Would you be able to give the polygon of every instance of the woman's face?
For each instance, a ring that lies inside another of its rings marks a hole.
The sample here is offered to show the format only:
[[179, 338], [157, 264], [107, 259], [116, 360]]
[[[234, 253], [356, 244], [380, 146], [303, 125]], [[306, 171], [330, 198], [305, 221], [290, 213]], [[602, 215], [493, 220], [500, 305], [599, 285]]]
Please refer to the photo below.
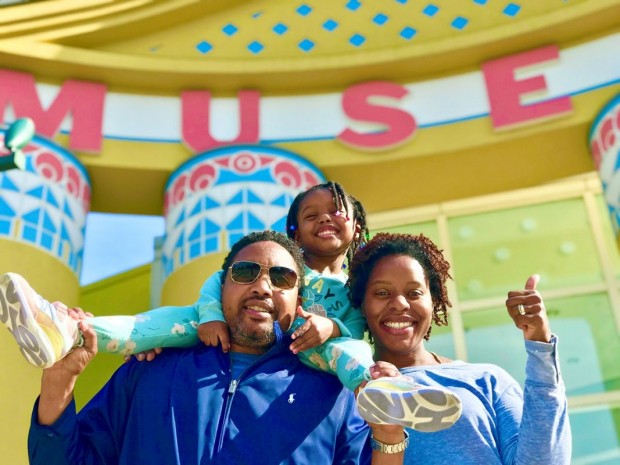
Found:
[[424, 270], [418, 261], [406, 255], [392, 255], [381, 258], [372, 269], [365, 292], [362, 309], [367, 320], [368, 326], [374, 338], [377, 359], [390, 361], [396, 365], [400, 356], [408, 356], [423, 348], [423, 338], [427, 333], [432, 320], [433, 303]]

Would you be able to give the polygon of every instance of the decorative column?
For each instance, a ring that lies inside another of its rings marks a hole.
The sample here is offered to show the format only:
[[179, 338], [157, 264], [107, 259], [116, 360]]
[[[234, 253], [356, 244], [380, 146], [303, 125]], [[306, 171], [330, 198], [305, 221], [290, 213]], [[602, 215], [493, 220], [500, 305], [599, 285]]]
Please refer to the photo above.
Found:
[[37, 136], [25, 149], [25, 166], [23, 170], [16, 169], [0, 172], [0, 254], [3, 258], [0, 262], [0, 272], [13, 271], [19, 272], [44, 292], [46, 284], [50, 287], [48, 298], [62, 297], [76, 304], [79, 291], [78, 279], [82, 264], [86, 216], [89, 210], [91, 192], [90, 179], [83, 165], [71, 154], [61, 147]]
[[191, 303], [195, 301], [204, 279], [220, 267], [225, 254], [236, 241], [249, 232], [269, 229], [285, 232], [286, 215], [295, 196], [310, 187], [326, 181], [320, 171], [310, 163], [294, 153], [274, 147], [256, 146], [232, 146], [209, 151], [196, 156], [178, 168], [170, 177], [165, 189], [164, 202], [166, 229], [162, 253], [163, 272], [165, 280], [162, 295], [162, 304], [172, 304]]

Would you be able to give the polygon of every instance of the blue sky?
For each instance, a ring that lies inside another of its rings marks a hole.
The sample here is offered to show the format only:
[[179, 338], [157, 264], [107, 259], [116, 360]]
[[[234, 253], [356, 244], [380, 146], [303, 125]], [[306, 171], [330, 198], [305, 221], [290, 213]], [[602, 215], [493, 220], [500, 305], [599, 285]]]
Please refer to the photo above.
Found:
[[98, 213], [88, 213], [87, 220], [82, 270], [80, 280], [81, 285], [88, 284], [153, 261], [154, 257], [153, 242], [155, 237], [164, 235], [164, 221], [162, 216], [144, 216]]

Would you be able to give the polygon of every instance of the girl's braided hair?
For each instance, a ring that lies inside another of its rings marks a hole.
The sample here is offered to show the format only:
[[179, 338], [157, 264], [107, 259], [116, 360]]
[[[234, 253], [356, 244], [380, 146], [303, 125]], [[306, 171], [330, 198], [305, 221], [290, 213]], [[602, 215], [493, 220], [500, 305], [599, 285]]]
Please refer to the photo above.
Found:
[[[346, 192], [340, 184], [335, 182], [331, 181], [314, 186], [296, 196], [289, 209], [286, 224], [286, 231], [288, 238], [295, 239], [295, 232], [298, 228], [298, 216], [300, 205], [307, 195], [315, 191], [322, 189], [328, 190], [331, 194], [334, 201], [334, 205], [337, 211], [344, 210], [347, 216], [352, 216], [352, 219], [357, 222], [360, 228], [360, 234], [356, 234], [347, 251], [346, 258], [350, 264], [354, 255], [367, 241], [369, 236], [369, 232], [367, 224], [366, 213], [360, 201], [350, 194]], [[353, 212], [349, 211], [352, 206]]]
[[[451, 279], [449, 271], [450, 265], [436, 245], [427, 237], [422, 234], [417, 235], [385, 233], [378, 233], [357, 252], [350, 264], [349, 275], [347, 285], [349, 299], [354, 307], [361, 308], [370, 276], [377, 262], [383, 257], [395, 255], [405, 255], [411, 257], [419, 262], [424, 271], [429, 287], [433, 304], [433, 322], [439, 326], [447, 326], [448, 307], [452, 307], [447, 294], [446, 280]], [[425, 336], [426, 341], [430, 338], [432, 325]]]

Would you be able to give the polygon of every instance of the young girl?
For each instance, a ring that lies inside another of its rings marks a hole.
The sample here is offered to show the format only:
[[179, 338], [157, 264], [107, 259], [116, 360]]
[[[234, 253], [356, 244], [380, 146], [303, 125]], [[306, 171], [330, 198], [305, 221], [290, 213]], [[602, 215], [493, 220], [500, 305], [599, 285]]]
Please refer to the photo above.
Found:
[[[291, 328], [293, 341], [290, 347], [308, 366], [337, 375], [344, 385], [354, 391], [380, 371], [375, 365], [369, 344], [361, 340], [366, 326], [363, 316], [350, 305], [345, 286], [347, 276], [343, 271], [345, 264], [365, 242], [368, 235], [365, 212], [361, 203], [335, 182], [315, 186], [297, 196], [290, 207], [287, 219], [287, 235], [301, 246], [307, 268], [302, 310]], [[229, 350], [229, 335], [221, 307], [222, 270], [209, 277], [201, 288], [199, 300], [192, 306], [164, 307], [133, 316], [96, 317], [88, 320], [97, 332], [99, 351], [128, 355], [160, 347], [188, 347], [197, 343], [197, 334], [206, 345], [222, 345], [224, 352]], [[68, 316], [66, 307], [61, 304], [50, 304], [32, 290], [25, 280], [17, 275], [10, 273], [0, 277], [0, 304], [20, 302], [22, 309], [21, 318], [2, 318], [16, 339], [24, 355], [33, 366], [48, 367], [68, 353], [80, 340], [75, 320]], [[369, 382], [363, 390], [364, 398], [371, 400], [364, 409], [374, 423], [395, 424], [425, 431], [443, 429], [453, 425], [460, 416], [460, 400], [448, 390], [437, 388], [422, 388], [408, 379], [383, 377]], [[257, 279], [256, 264], [249, 262], [236, 265], [236, 273], [246, 273], [248, 279]]]

